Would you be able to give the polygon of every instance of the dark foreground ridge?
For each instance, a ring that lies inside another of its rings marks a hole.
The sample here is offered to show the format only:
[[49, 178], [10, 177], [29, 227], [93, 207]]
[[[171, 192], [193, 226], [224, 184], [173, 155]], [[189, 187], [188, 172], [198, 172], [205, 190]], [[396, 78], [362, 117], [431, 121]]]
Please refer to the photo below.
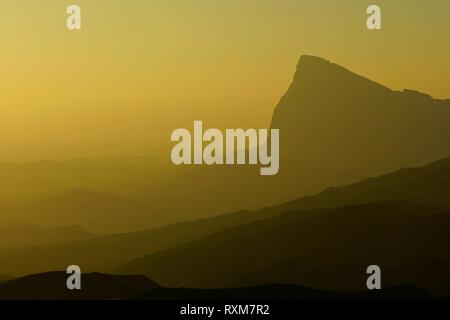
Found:
[[266, 284], [268, 285], [240, 288], [212, 289], [188, 289], [182, 288], [178, 289], [162, 288], [152, 290], [135, 298], [141, 300], [207, 300], [379, 300], [414, 299], [431, 299], [425, 291], [410, 285], [402, 285], [385, 289], [372, 291], [350, 292], [338, 292], [317, 290], [297, 285], [277, 284]]
[[178, 300], [259, 300], [365, 300], [418, 299], [431, 299], [427, 292], [410, 285], [401, 285], [380, 290], [355, 292], [322, 291], [298, 285], [282, 284], [267, 284], [258, 286], [234, 288], [210, 289], [162, 288], [145, 276], [115, 275], [96, 273], [82, 274], [82, 290], [69, 290], [66, 286], [66, 280], [68, 276], [65, 272], [56, 271], [28, 276], [8, 281], [0, 285], [0, 300], [167, 300], [171, 301]]
[[119, 299], [129, 299], [149, 290], [154, 289], [159, 287], [156, 283], [143, 276], [113, 275], [98, 273], [92, 273], [82, 274], [82, 290], [67, 290], [66, 281], [69, 275], [64, 272], [57, 271], [32, 275], [8, 281], [0, 284], [0, 300], [96, 300]]

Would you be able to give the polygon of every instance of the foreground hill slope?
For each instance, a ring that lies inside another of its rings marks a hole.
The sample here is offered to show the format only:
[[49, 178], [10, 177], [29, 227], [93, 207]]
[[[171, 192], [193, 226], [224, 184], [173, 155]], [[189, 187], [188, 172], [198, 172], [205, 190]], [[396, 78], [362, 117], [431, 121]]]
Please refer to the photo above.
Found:
[[[274, 282], [299, 284], [327, 290], [364, 290], [366, 281], [366, 268], [374, 263], [382, 267], [384, 287], [408, 282], [436, 293], [443, 288], [450, 293], [450, 279], [447, 272], [450, 256], [450, 210], [438, 209], [404, 203], [383, 202], [307, 212], [301, 211], [288, 212], [273, 218], [244, 225], [168, 250], [151, 254], [132, 261], [119, 270], [124, 273], [147, 275], [163, 286], [178, 287], [210, 288], [254, 285]], [[434, 273], [406, 273], [407, 270], [420, 269], [415, 261], [418, 256], [425, 256], [425, 261], [435, 258]], [[439, 288], [434, 285], [440, 283]]]
[[96, 271], [109, 272], [127, 261], [149, 253], [167, 249], [214, 233], [259, 219], [264, 219], [274, 215], [273, 211], [257, 212], [250, 212], [242, 211], [211, 218], [176, 224], [166, 227], [131, 233], [127, 233], [102, 236], [90, 239], [65, 243], [0, 250], [0, 270], [4, 273], [18, 276], [56, 270], [62, 270], [76, 261], [76, 264], [82, 267], [83, 272]]
[[356, 183], [344, 186], [329, 188], [314, 196], [302, 197], [292, 201], [273, 207], [279, 211], [333, 207], [338, 207], [347, 205], [389, 200], [404, 201], [438, 207], [450, 208], [450, 158], [446, 158], [421, 167], [406, 168], [374, 178], [368, 178]]
[[64, 272], [48, 272], [50, 273], [36, 274], [16, 279], [0, 284], [0, 300], [95, 300], [118, 299], [129, 299], [146, 291], [154, 289], [159, 287], [156, 283], [143, 276], [110, 275], [108, 274], [94, 273], [82, 274], [82, 290], [67, 290], [66, 282], [68, 275]]
[[164, 288], [154, 289], [135, 298], [141, 300], [181, 300], [185, 301], [206, 300], [224, 300], [228, 301], [245, 300], [272, 300], [345, 300], [349, 299], [354, 300], [384, 300], [407, 299], [431, 299], [425, 291], [408, 285], [402, 285], [381, 290], [353, 292], [338, 292], [317, 290], [297, 285], [269, 284], [265, 285], [250, 287], [218, 289], [180, 289]]
[[154, 282], [143, 276], [132, 276], [126, 275], [122, 276], [98, 273], [82, 274], [82, 290], [69, 291], [66, 287], [67, 274], [63, 272], [50, 272], [52, 273], [36, 274], [9, 281], [0, 285], [0, 300], [105, 300], [116, 299], [155, 300], [182, 300], [186, 301], [201, 300], [274, 300], [289, 299], [300, 300], [355, 299], [373, 300], [384, 299], [390, 300], [395, 299], [430, 299], [425, 291], [409, 285], [403, 285], [370, 292], [366, 290], [359, 292], [342, 292], [322, 291], [296, 285], [270, 284], [259, 286], [240, 288], [228, 288], [208, 290], [162, 288]]
[[[75, 261], [81, 266], [85, 272], [94, 271], [109, 272], [128, 261], [145, 255], [179, 246], [188, 242], [212, 235], [217, 232], [253, 222], [273, 217], [283, 212], [290, 211], [311, 210], [298, 215], [297, 221], [330, 212], [330, 210], [312, 210], [310, 209], [333, 208], [382, 201], [395, 201], [418, 202], [428, 206], [450, 208], [448, 204], [450, 191], [450, 157], [423, 167], [404, 169], [380, 177], [367, 179], [351, 185], [328, 189], [317, 195], [309, 197], [304, 197], [287, 203], [250, 212], [246, 211], [237, 212], [206, 219], [195, 220], [166, 227], [139, 232], [118, 234], [98, 237], [86, 240], [52, 245], [38, 245], [10, 250], [0, 250], [0, 273], [18, 276], [28, 274], [64, 269]], [[361, 209], [361, 216], [371, 220], [370, 214]], [[323, 236], [318, 234], [319, 239]]]

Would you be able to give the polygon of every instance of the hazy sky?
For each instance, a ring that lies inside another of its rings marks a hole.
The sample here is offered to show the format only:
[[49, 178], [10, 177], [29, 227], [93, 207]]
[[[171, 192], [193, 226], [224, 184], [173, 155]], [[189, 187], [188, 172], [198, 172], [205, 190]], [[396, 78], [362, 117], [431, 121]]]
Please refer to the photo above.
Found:
[[[273, 109], [291, 81], [299, 57], [303, 54], [317, 55], [337, 63], [394, 89], [413, 88], [440, 98], [450, 98], [450, 0], [416, 0], [374, 1], [355, 0], [70, 0], [0, 0], [0, 160], [60, 159], [81, 156], [99, 156], [142, 150], [152, 145], [170, 145], [170, 132], [177, 127], [192, 126], [193, 119], [203, 120], [207, 127], [268, 127]], [[366, 9], [369, 4], [378, 4], [382, 7], [383, 31], [366, 30]], [[82, 31], [68, 31], [65, 26], [66, 9], [69, 4], [79, 4], [82, 10]]]

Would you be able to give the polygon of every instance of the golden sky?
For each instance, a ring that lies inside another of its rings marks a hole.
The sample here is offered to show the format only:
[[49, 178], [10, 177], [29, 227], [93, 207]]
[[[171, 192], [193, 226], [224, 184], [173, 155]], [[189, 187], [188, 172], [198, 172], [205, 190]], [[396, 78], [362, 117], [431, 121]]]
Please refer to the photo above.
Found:
[[[374, 1], [356, 0], [115, 0], [0, 0], [0, 160], [34, 160], [44, 158], [58, 159], [82, 156], [94, 157], [136, 151], [158, 145], [170, 144], [170, 133], [174, 128], [192, 126], [193, 120], [203, 120], [207, 127], [267, 127], [274, 107], [290, 83], [300, 54], [312, 54], [330, 60], [394, 89], [413, 88], [439, 98], [450, 98], [450, 0], [416, 0]], [[369, 4], [378, 4], [382, 7], [383, 31], [369, 31], [366, 27], [366, 9]], [[78, 4], [82, 10], [82, 31], [68, 31], [65, 26], [66, 9], [69, 4]]]

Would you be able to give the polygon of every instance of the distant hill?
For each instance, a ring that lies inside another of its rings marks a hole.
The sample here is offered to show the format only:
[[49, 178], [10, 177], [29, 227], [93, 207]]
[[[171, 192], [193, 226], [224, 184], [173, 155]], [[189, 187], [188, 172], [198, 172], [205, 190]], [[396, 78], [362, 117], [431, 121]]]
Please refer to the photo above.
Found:
[[177, 203], [183, 203], [185, 216], [200, 216], [245, 208], [251, 210], [284, 202], [303, 196], [312, 195], [330, 187], [350, 184], [372, 176], [378, 176], [405, 167], [417, 167], [450, 156], [450, 100], [439, 100], [413, 90], [394, 91], [338, 65], [315, 56], [301, 56], [292, 83], [275, 108], [270, 127], [280, 129], [280, 173], [271, 177], [259, 177], [258, 168], [249, 166], [232, 167], [222, 166], [205, 166], [178, 176], [156, 193], [164, 204], [179, 215], [184, 216], [177, 209]]
[[142, 276], [111, 275], [98, 273], [82, 274], [82, 290], [68, 290], [66, 286], [66, 282], [68, 275], [64, 272], [50, 272], [48, 273], [32, 275], [8, 281], [4, 283], [0, 284], [0, 300], [95, 300], [118, 299], [129, 299], [142, 293], [159, 287], [156, 283]]
[[[121, 232], [125, 230], [138, 230], [147, 225], [149, 220], [153, 220], [155, 224], [162, 223], [161, 218], [162, 215], [156, 214], [152, 215], [149, 202], [125, 197], [113, 194], [88, 191], [83, 189], [75, 189], [67, 192], [51, 196], [33, 203], [0, 205], [0, 210], [6, 213], [0, 219], [0, 225], [19, 224], [19, 225], [28, 224], [51, 226], [57, 226], [69, 223], [77, 225], [97, 233], [114, 233]], [[134, 217], [130, 220], [130, 214]]]
[[0, 271], [11, 275], [22, 275], [64, 269], [75, 261], [82, 267], [84, 272], [93, 271], [109, 272], [129, 260], [154, 252], [167, 249], [197, 239], [210, 235], [216, 232], [254, 221], [258, 219], [263, 219], [276, 215], [271, 210], [263, 212], [250, 212], [242, 211], [205, 219], [196, 220], [141, 232], [127, 233], [103, 236], [85, 240], [51, 245], [41, 245], [5, 250], [0, 250]]
[[410, 168], [405, 168], [379, 177], [366, 179], [360, 182], [344, 186], [329, 188], [314, 196], [303, 197], [272, 208], [274, 210], [280, 211], [334, 207], [339, 207], [347, 205], [389, 200], [404, 201], [438, 207], [450, 208], [450, 158], [445, 158], [422, 167]]
[[229, 301], [244, 300], [262, 301], [267, 300], [361, 300], [384, 300], [407, 299], [430, 299], [426, 292], [409, 285], [402, 285], [381, 290], [371, 291], [367, 290], [359, 292], [337, 292], [317, 290], [296, 285], [269, 284], [252, 287], [217, 289], [185, 289], [161, 288], [152, 290], [135, 298], [139, 300], [181, 300], [185, 301], [206, 300], [225, 300]]
[[[434, 294], [442, 294], [441, 288], [450, 294], [450, 279], [446, 271], [449, 263], [439, 259], [432, 265], [435, 271], [430, 274], [406, 274], [406, 265], [409, 269], [418, 255], [450, 259], [450, 210], [393, 202], [381, 202], [308, 212], [300, 211], [288, 212], [273, 218], [240, 226], [164, 251], [154, 253], [132, 261], [118, 271], [125, 273], [148, 275], [163, 286], [176, 287], [211, 288], [237, 286], [248, 286], [274, 282], [304, 285], [325, 290], [364, 290], [367, 277], [365, 267], [374, 264], [381, 265], [383, 272], [383, 283], [385, 287], [403, 283], [411, 283], [427, 290]], [[438, 287], [429, 284], [440, 283]]]
[[[276, 177], [261, 177], [257, 166], [175, 166], [170, 162], [168, 149], [151, 157], [84, 159], [56, 162], [47, 160], [28, 164], [0, 164], [0, 211], [5, 213], [0, 218], [0, 226], [11, 224], [38, 224], [27, 220], [31, 215], [47, 226], [59, 224], [76, 224], [97, 233], [112, 233], [159, 227], [177, 222], [213, 216], [243, 209], [253, 210], [320, 192], [329, 187], [349, 184], [371, 176], [377, 176], [405, 167], [415, 167], [450, 156], [450, 100], [439, 100], [413, 90], [394, 91], [338, 65], [314, 56], [302, 56], [290, 86], [275, 108], [270, 127], [279, 129], [281, 138], [280, 171]], [[73, 190], [88, 190], [91, 195], [85, 193], [81, 201], [85, 205], [77, 208]], [[25, 201], [32, 205], [16, 205]], [[59, 195], [59, 205], [53, 195]], [[111, 195], [109, 201], [104, 195]]]
[[11, 279], [9, 276], [4, 275], [0, 274], [0, 283], [4, 282]]
[[[450, 175], [450, 158], [419, 168], [403, 169], [393, 173], [376, 178], [367, 179], [355, 184], [327, 190], [315, 196], [301, 198], [287, 203], [254, 211], [242, 211], [205, 219], [195, 220], [166, 227], [139, 232], [118, 234], [99, 237], [91, 239], [61, 244], [29, 247], [12, 250], [0, 250], [0, 272], [13, 275], [21, 275], [63, 269], [74, 260], [84, 266], [85, 271], [95, 271], [110, 272], [120, 265], [128, 261], [145, 255], [179, 246], [188, 242], [212, 235], [217, 232], [253, 222], [273, 217], [283, 212], [305, 210], [297, 218], [297, 222], [329, 213], [335, 208], [356, 204], [361, 204], [380, 201], [416, 201], [432, 207], [442, 207], [447, 208], [449, 190], [447, 182]], [[322, 208], [330, 208], [326, 210], [309, 210]], [[97, 253], [94, 257], [91, 253], [92, 249]], [[369, 215], [370, 210], [367, 214], [362, 210], [362, 215]], [[78, 191], [75, 195], [84, 192]]]
[[46, 160], [28, 163], [0, 163], [0, 203], [31, 201], [40, 200], [55, 194], [64, 193], [74, 189], [83, 189], [101, 193], [112, 193], [125, 196], [129, 196], [143, 189], [151, 189], [151, 186], [162, 184], [174, 177], [165, 160], [164, 153], [158, 156], [148, 157], [111, 157], [96, 159], [83, 158], [64, 161], [54, 161]]
[[11, 226], [4, 228], [0, 228], [0, 249], [29, 246], [39, 246], [65, 242], [75, 241], [93, 238], [95, 234], [85, 231], [81, 227], [73, 225], [74, 226], [64, 226], [52, 228], [45, 228], [27, 225], [29, 226]]
[[292, 83], [274, 110], [271, 127], [280, 129], [281, 163], [279, 177], [286, 187], [283, 191], [293, 196], [313, 194], [331, 186], [337, 186], [354, 182], [370, 176], [377, 176], [403, 167], [420, 166], [450, 155], [450, 100], [438, 100], [413, 90], [394, 91], [338, 65], [315, 56], [301, 56]]

